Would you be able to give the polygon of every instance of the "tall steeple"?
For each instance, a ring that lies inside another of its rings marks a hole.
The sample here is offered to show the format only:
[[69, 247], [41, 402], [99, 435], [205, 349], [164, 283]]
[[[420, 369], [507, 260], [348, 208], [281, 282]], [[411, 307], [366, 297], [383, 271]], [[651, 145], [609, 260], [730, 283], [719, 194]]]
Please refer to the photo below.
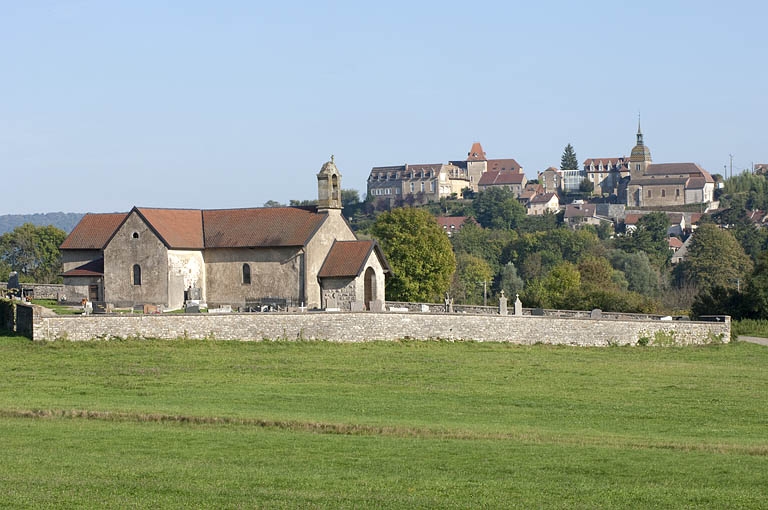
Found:
[[629, 160], [630, 162], [630, 172], [632, 176], [639, 177], [645, 174], [647, 167], [651, 164], [652, 160], [650, 150], [647, 146], [644, 145], [640, 122], [640, 114], [638, 114], [638, 119], [637, 142], [631, 153]]

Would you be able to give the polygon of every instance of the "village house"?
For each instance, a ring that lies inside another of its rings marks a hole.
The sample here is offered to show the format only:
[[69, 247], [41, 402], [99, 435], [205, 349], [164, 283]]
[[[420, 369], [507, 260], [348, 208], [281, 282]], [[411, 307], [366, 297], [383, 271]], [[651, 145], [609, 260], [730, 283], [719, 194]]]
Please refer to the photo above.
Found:
[[535, 195], [529, 199], [526, 206], [528, 215], [542, 215], [548, 213], [556, 213], [560, 210], [560, 205], [557, 193], [549, 192], [551, 193], [539, 194]]
[[[436, 217], [437, 222], [443, 229], [449, 237], [452, 237], [456, 232], [460, 231], [463, 226], [468, 219], [468, 217], [464, 216], [458, 216], [454, 217]], [[469, 221], [474, 221], [470, 219]]]
[[543, 189], [544, 192], [557, 192], [562, 189], [562, 172], [558, 169], [554, 167], [549, 167], [538, 174], [538, 180]]
[[317, 175], [318, 189], [318, 206], [208, 210], [190, 209], [134, 208], [128, 213], [86, 215], [61, 245], [65, 291], [69, 302], [85, 299], [110, 303], [117, 307], [129, 307], [142, 304], [160, 305], [164, 309], [180, 309], [188, 299], [205, 302], [209, 307], [230, 306], [242, 309], [266, 303], [280, 307], [332, 308], [355, 310], [381, 308], [385, 299], [385, 276], [391, 270], [377, 242], [358, 240], [341, 213], [341, 176], [331, 157]]

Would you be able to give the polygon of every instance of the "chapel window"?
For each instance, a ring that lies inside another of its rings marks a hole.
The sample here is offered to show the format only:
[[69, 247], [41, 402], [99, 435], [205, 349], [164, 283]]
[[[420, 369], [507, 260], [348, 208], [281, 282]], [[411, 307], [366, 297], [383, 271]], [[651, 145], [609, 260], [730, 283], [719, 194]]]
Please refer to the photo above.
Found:
[[250, 285], [251, 283], [251, 269], [249, 264], [245, 263], [242, 267], [242, 283], [246, 285]]
[[140, 265], [136, 264], [133, 267], [132, 271], [133, 277], [133, 285], [138, 286], [142, 285], [141, 284], [141, 269]]
[[133, 232], [132, 237], [134, 239], [138, 239], [139, 237], [139, 233], [137, 232]]

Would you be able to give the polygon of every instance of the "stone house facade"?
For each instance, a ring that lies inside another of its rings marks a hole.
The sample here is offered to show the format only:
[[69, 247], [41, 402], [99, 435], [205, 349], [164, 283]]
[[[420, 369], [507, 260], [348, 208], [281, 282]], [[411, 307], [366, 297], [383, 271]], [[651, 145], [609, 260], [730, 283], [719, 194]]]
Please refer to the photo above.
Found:
[[[108, 302], [118, 307], [134, 306], [138, 304], [157, 304], [166, 309], [179, 309], [188, 299], [200, 300], [212, 307], [224, 305], [243, 308], [251, 304], [270, 302], [285, 306], [320, 308], [324, 306], [325, 286], [336, 289], [339, 278], [346, 278], [357, 292], [345, 294], [344, 299], [354, 299], [357, 309], [370, 308], [372, 303], [385, 301], [384, 280], [390, 269], [376, 241], [358, 241], [341, 212], [341, 176], [332, 160], [324, 164], [318, 176], [318, 206], [309, 207], [256, 208], [212, 210], [133, 208], [130, 212], [113, 215], [87, 214], [61, 246], [64, 264], [64, 284], [69, 301], [78, 301], [83, 298]], [[355, 265], [356, 273], [345, 267], [342, 275], [326, 264], [331, 253]], [[338, 307], [353, 308], [352, 302], [342, 302]]]
[[513, 159], [488, 159], [480, 143], [474, 142], [465, 160], [450, 161], [446, 164], [410, 164], [373, 167], [367, 180], [367, 193], [376, 201], [392, 207], [404, 204], [424, 204], [453, 196], [461, 196], [464, 189], [479, 191], [478, 184], [485, 173], [489, 171], [523, 174], [523, 168]]

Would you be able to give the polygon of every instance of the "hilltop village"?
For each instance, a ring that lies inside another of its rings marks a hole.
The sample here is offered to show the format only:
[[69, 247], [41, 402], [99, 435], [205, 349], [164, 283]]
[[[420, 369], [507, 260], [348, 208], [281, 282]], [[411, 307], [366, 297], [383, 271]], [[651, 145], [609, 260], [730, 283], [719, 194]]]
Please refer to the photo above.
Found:
[[560, 168], [548, 167], [530, 181], [515, 158], [490, 159], [480, 142], [473, 143], [465, 158], [442, 163], [372, 167], [363, 201], [356, 190], [345, 189], [333, 157], [316, 173], [318, 197], [285, 205], [270, 201], [262, 207], [212, 210], [135, 207], [124, 213], [86, 214], [68, 235], [37, 231], [30, 225], [2, 236], [5, 246], [22, 243], [24, 236], [39, 236], [33, 243], [54, 243], [55, 258], [34, 268], [13, 266], [18, 259], [0, 255], [0, 279], [13, 272], [11, 287], [35, 283], [63, 283], [54, 298], [65, 304], [94, 303], [100, 309], [255, 311], [280, 310], [382, 311], [412, 304], [491, 307], [507, 297], [530, 309], [582, 310], [690, 316], [728, 313], [736, 317], [761, 317], [766, 307], [759, 306], [768, 287], [760, 284], [767, 265], [761, 262], [768, 247], [766, 164], [725, 180], [690, 162], [654, 162], [639, 124], [629, 156], [588, 157], [580, 164], [570, 143], [563, 150]]

